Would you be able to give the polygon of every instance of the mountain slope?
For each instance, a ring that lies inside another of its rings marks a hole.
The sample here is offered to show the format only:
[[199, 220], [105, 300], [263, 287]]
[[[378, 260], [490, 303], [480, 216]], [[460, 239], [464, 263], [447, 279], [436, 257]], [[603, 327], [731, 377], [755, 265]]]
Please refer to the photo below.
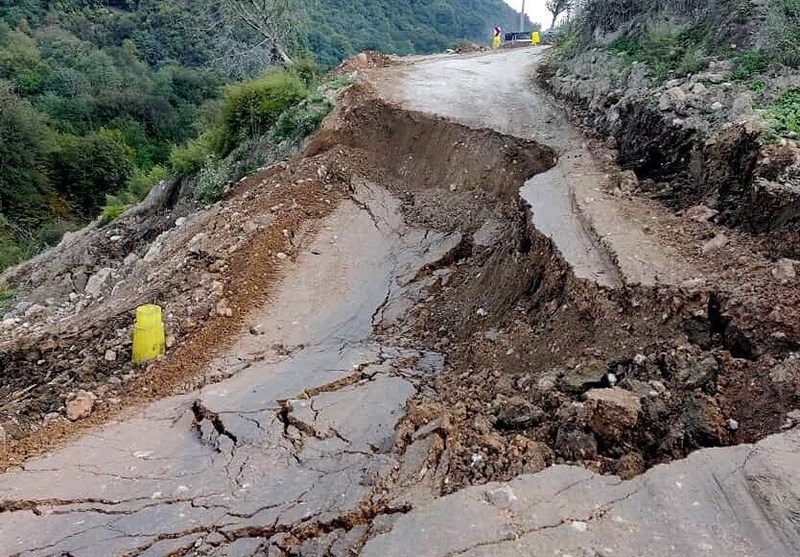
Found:
[[[249, 63], [235, 71], [223, 60], [230, 52], [215, 25], [214, 10], [221, 4], [215, 0], [23, 0], [0, 3], [0, 270], [58, 241], [65, 231], [75, 229], [95, 218], [108, 197], [125, 191], [146, 192], [153, 183], [169, 174], [171, 148], [195, 137], [198, 123], [211, 117], [225, 82], [250, 76], [263, 70], [270, 61], [255, 51], [246, 55]], [[487, 43], [493, 26], [516, 27], [517, 14], [501, 0], [296, 0], [307, 12], [291, 46], [297, 55], [309, 50], [325, 68], [335, 65], [345, 57], [366, 49], [401, 54], [436, 52], [464, 40]]]

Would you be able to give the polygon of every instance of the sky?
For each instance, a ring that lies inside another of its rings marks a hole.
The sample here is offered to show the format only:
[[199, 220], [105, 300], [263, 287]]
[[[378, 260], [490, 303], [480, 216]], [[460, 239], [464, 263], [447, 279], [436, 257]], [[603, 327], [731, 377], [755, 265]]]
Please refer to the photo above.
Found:
[[[526, 0], [525, 2], [526, 12], [532, 21], [541, 23], [545, 29], [549, 26], [552, 18], [552, 16], [545, 7], [545, 0]], [[510, 6], [518, 12], [521, 8], [522, 4], [522, 0], [505, 0]]]

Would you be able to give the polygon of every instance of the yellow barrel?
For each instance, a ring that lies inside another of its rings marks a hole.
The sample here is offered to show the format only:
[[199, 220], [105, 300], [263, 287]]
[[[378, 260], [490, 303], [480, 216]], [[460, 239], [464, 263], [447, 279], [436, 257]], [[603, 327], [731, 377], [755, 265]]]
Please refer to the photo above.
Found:
[[166, 349], [165, 336], [165, 330], [162, 317], [162, 307], [155, 305], [145, 305], [137, 308], [136, 313], [136, 320], [134, 328], [132, 357], [133, 363], [138, 364], [148, 361], [165, 354]]

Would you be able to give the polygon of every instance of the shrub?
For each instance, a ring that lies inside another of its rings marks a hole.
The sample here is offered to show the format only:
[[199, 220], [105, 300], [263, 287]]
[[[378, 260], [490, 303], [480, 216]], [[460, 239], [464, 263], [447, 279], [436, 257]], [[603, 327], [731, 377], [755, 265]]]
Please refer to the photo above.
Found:
[[567, 59], [577, 55], [583, 45], [581, 38], [581, 28], [580, 24], [577, 20], [573, 19], [562, 24], [559, 29], [553, 43], [553, 50], [556, 58], [561, 59]]
[[705, 48], [711, 27], [707, 21], [683, 28], [669, 19], [648, 24], [642, 33], [638, 36], [623, 35], [607, 45], [606, 49], [619, 53], [627, 58], [629, 62], [636, 60], [646, 63], [653, 78], [658, 82], [674, 77], [684, 76], [699, 71], [707, 65], [707, 55]]
[[119, 193], [114, 195], [106, 195], [106, 201], [100, 219], [100, 224], [105, 225], [117, 219], [128, 209], [146, 197], [154, 185], [160, 181], [168, 179], [169, 173], [163, 167], [155, 166], [147, 173], [138, 168], [132, 176], [126, 189]]
[[116, 220], [124, 214], [131, 206], [127, 204], [122, 204], [108, 200], [103, 209], [100, 219], [100, 225], [106, 225]]
[[326, 116], [331, 112], [333, 106], [331, 102], [319, 95], [315, 95], [300, 103], [297, 107], [282, 114], [276, 125], [275, 136], [277, 140], [300, 140], [312, 134], [318, 130]]
[[99, 133], [92, 133], [82, 137], [70, 136], [61, 136], [56, 148], [51, 156], [50, 167], [51, 181], [58, 191], [66, 193], [73, 207], [74, 212], [84, 218], [90, 219], [94, 217], [102, 206], [106, 195], [119, 192], [126, 186], [133, 170], [129, 149], [103, 130]]
[[311, 88], [317, 81], [322, 73], [321, 69], [313, 57], [309, 55], [305, 55], [295, 59], [294, 63], [289, 66], [288, 70], [290, 74], [297, 77], [307, 88]]
[[289, 108], [296, 105], [308, 96], [308, 90], [299, 77], [285, 71], [272, 71], [259, 78], [226, 88], [222, 113], [223, 129], [222, 145], [217, 154], [223, 157], [228, 154], [242, 141], [262, 136], [276, 123], [280, 115]]
[[769, 0], [767, 20], [767, 35], [768, 47], [775, 61], [793, 67], [800, 67], [800, 0]]
[[[15, 296], [15, 291], [4, 281], [0, 280], [0, 314], [6, 311], [10, 306]], [[2, 265], [2, 260], [0, 260], [0, 269], [4, 269], [6, 267]]]
[[800, 136], [800, 89], [794, 89], [787, 92], [763, 107], [765, 115], [770, 125], [771, 130], [777, 135], [796, 138]]
[[753, 50], [734, 57], [734, 67], [731, 73], [731, 78], [740, 81], [745, 81], [755, 74], [761, 73], [768, 69], [770, 63], [770, 59], [768, 53], [762, 50]]
[[190, 141], [185, 145], [173, 147], [170, 157], [170, 164], [177, 177], [184, 177], [193, 175], [200, 171], [209, 156], [213, 154], [218, 147], [219, 138], [221, 134], [221, 129], [217, 127], [213, 127], [194, 139]]
[[232, 180], [232, 170], [231, 165], [228, 159], [220, 159], [210, 154], [197, 176], [197, 195], [199, 200], [204, 204], [211, 204], [216, 202], [223, 198], [228, 190]]

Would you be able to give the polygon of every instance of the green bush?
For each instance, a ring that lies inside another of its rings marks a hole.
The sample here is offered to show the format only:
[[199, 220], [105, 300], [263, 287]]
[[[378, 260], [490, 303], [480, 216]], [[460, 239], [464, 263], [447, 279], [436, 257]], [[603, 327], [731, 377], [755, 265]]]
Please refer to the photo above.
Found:
[[770, 57], [768, 53], [762, 50], [752, 50], [733, 57], [734, 66], [730, 77], [735, 80], [742, 81], [748, 80], [752, 76], [766, 71], [770, 65]]
[[776, 135], [796, 138], [800, 137], [800, 89], [794, 89], [787, 92], [763, 107], [764, 113], [769, 123], [771, 129]]
[[276, 123], [281, 114], [291, 107], [296, 105], [308, 96], [308, 90], [299, 77], [288, 72], [279, 70], [270, 72], [257, 79], [228, 87], [225, 92], [222, 114], [223, 131], [222, 144], [218, 154], [223, 157], [230, 153], [240, 142], [262, 136]]
[[581, 38], [581, 26], [579, 21], [573, 19], [566, 22], [561, 25], [553, 43], [553, 51], [556, 58], [562, 60], [571, 58], [579, 53], [583, 45]]
[[170, 165], [175, 174], [179, 177], [184, 177], [193, 175], [200, 171], [209, 156], [213, 154], [218, 148], [221, 134], [221, 129], [217, 127], [212, 127], [195, 139], [190, 141], [185, 145], [173, 147], [170, 157]]
[[800, 0], [769, 0], [768, 4], [767, 27], [767, 36], [768, 48], [772, 57], [776, 62], [796, 68], [800, 66]]
[[707, 65], [706, 45], [712, 27], [706, 22], [683, 28], [669, 19], [648, 24], [643, 33], [638, 36], [623, 35], [607, 45], [606, 49], [624, 55], [629, 62], [638, 61], [646, 63], [654, 80], [660, 82], [673, 77], [680, 77], [700, 71]]
[[130, 150], [116, 139], [113, 133], [102, 131], [84, 136], [63, 135], [59, 138], [56, 148], [52, 154], [49, 166], [50, 181], [58, 190], [66, 193], [74, 213], [88, 220], [94, 218], [104, 203], [106, 195], [117, 193], [125, 188], [134, 168], [130, 158]]
[[233, 170], [228, 159], [220, 159], [211, 154], [197, 175], [197, 194], [198, 198], [202, 203], [207, 205], [217, 202], [225, 196], [233, 179]]
[[[13, 288], [9, 286], [6, 282], [0, 280], [0, 314], [6, 311], [10, 306], [14, 299], [16, 293]], [[0, 250], [0, 269], [4, 269], [1, 258], [2, 256]]]
[[289, 73], [297, 77], [307, 88], [311, 88], [318, 80], [322, 73], [320, 68], [313, 56], [306, 54], [296, 59], [288, 68]]
[[333, 107], [331, 102], [316, 93], [294, 108], [283, 113], [276, 124], [275, 137], [279, 140], [300, 140], [316, 132]]
[[108, 200], [102, 211], [100, 219], [100, 225], [106, 225], [116, 220], [124, 214], [131, 206], [127, 204], [120, 204]]
[[100, 224], [105, 225], [117, 219], [126, 211], [131, 207], [146, 197], [154, 185], [160, 181], [165, 180], [169, 178], [169, 172], [164, 168], [159, 166], [155, 166], [146, 173], [140, 169], [135, 170], [130, 180], [126, 189], [114, 195], [106, 195], [106, 201], [100, 219]]

